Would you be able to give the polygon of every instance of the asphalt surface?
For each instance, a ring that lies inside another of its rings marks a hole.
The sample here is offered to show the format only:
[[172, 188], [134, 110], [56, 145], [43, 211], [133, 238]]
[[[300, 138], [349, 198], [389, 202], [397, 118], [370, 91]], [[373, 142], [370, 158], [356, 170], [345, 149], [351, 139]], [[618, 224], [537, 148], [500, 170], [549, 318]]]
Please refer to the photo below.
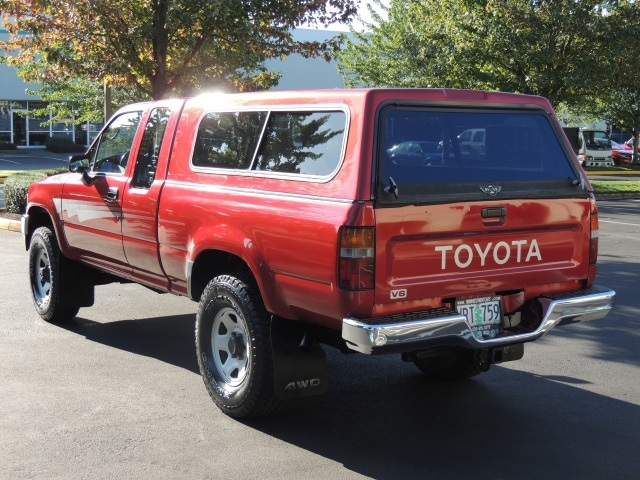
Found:
[[[66, 153], [64, 154], [54, 153], [41, 149], [29, 149], [25, 150], [21, 150], [16, 153], [0, 153], [0, 170], [12, 171], [33, 170], [63, 167], [67, 165], [70, 154]], [[5, 208], [4, 187], [0, 182], [0, 209]]]
[[357, 354], [346, 356], [327, 348], [332, 385], [327, 395], [291, 402], [276, 415], [244, 423], [225, 417], [210, 401], [197, 371], [193, 335], [195, 304], [183, 298], [157, 294], [136, 285], [109, 285], [96, 288], [96, 304], [65, 325], [51, 325], [41, 320], [32, 308], [27, 278], [27, 257], [20, 234], [0, 230], [0, 479], [90, 479], [112, 478], [173, 479], [425, 479], [638, 479], [640, 474], [640, 295], [640, 201], [634, 200], [600, 202], [600, 264], [597, 282], [618, 291], [616, 310], [602, 320], [558, 328], [526, 347], [523, 360], [497, 366], [467, 382], [443, 384], [427, 383], [412, 365], [401, 363], [397, 356], [369, 357]]

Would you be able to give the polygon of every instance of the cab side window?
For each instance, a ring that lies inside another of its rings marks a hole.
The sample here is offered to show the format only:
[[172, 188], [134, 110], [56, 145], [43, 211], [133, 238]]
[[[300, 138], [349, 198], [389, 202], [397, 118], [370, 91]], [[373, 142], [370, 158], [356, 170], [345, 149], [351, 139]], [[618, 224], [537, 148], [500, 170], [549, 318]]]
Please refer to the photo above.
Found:
[[132, 182], [134, 187], [143, 188], [150, 188], [155, 178], [158, 160], [164, 136], [171, 112], [169, 108], [156, 108], [151, 113], [146, 125], [136, 160], [136, 164]]
[[115, 118], [101, 134], [96, 148], [90, 152], [90, 159], [91, 169], [93, 172], [116, 173], [123, 174], [127, 165], [131, 148], [141, 117], [141, 111], [125, 113]]

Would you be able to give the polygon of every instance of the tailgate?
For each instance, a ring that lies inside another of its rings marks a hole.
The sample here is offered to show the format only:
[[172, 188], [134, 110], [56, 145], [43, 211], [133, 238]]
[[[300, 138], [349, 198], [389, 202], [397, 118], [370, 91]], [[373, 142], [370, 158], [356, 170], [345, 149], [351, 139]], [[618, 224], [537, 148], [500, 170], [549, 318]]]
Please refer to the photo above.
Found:
[[376, 209], [376, 281], [375, 294], [379, 312], [405, 311], [438, 306], [443, 299], [456, 299], [527, 291], [529, 287], [549, 285], [550, 290], [560, 284], [585, 279], [588, 275], [590, 224], [590, 204], [588, 199], [564, 199], [558, 200], [549, 199], [472, 202], [453, 204], [380, 208]]
[[501, 298], [506, 313], [534, 296], [578, 288], [589, 277], [590, 217], [591, 207], [589, 193], [576, 159], [558, 123], [550, 112], [525, 105], [459, 106], [450, 108], [440, 105], [397, 103], [379, 109], [377, 146], [378, 170], [376, 189], [376, 315], [412, 311], [446, 305], [452, 308], [454, 300], [475, 299], [459, 303], [464, 306], [482, 304], [484, 309], [494, 306], [497, 298]]

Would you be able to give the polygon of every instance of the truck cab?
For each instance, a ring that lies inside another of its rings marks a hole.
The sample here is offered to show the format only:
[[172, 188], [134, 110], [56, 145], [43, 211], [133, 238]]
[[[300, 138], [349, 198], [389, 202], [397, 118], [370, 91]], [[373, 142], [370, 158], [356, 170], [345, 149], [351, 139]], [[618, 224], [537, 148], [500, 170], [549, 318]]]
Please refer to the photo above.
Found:
[[575, 150], [578, 159], [583, 167], [605, 167], [614, 165], [612, 147], [611, 141], [608, 134], [605, 130], [581, 128], [570, 127], [564, 129]]

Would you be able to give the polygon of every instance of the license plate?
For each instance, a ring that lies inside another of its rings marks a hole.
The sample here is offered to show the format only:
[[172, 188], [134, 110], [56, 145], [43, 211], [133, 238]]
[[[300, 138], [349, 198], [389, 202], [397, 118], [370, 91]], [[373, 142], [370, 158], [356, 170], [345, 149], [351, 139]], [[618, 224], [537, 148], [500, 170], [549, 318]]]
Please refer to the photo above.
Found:
[[456, 301], [456, 308], [457, 312], [466, 317], [469, 326], [475, 337], [479, 339], [494, 338], [502, 331], [502, 321], [501, 300], [500, 296], [494, 296], [492, 297], [486, 297], [462, 300]]

